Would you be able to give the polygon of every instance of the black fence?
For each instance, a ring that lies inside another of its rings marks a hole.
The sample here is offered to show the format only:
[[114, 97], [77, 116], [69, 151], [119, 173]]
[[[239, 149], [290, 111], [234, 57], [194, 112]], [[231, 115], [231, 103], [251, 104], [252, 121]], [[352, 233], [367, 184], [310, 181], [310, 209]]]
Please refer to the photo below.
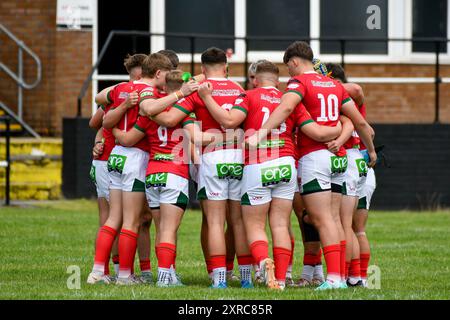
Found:
[[[248, 54], [251, 43], [268, 41], [275, 42], [292, 42], [300, 40], [309, 42], [314, 41], [318, 41], [338, 44], [340, 49], [341, 65], [345, 67], [345, 58], [349, 44], [357, 42], [383, 42], [387, 43], [392, 42], [404, 42], [434, 45], [435, 65], [434, 87], [435, 95], [435, 114], [434, 123], [439, 123], [440, 115], [440, 101], [439, 96], [442, 80], [440, 76], [440, 53], [442, 53], [442, 49], [450, 40], [445, 38], [373, 38], [351, 37], [327, 37], [309, 38], [301, 37], [297, 38], [291, 37], [283, 37], [279, 36], [275, 37], [265, 36], [240, 37], [212, 34], [172, 33], [154, 33], [143, 31], [133, 31], [111, 30], [98, 56], [98, 58], [84, 82], [77, 99], [77, 116], [82, 117], [82, 100], [86, 94], [94, 74], [98, 69], [113, 39], [117, 37], [132, 37], [132, 53], [136, 53], [137, 38], [142, 37], [148, 37], [150, 42], [150, 37], [155, 36], [168, 37], [178, 39], [188, 39], [191, 57], [190, 66], [191, 73], [194, 73], [195, 62], [194, 55], [197, 51], [196, 44], [200, 39], [225, 40], [240, 40], [245, 42], [245, 54], [243, 66], [244, 75], [246, 74], [249, 64]], [[247, 87], [247, 80], [244, 85]]]

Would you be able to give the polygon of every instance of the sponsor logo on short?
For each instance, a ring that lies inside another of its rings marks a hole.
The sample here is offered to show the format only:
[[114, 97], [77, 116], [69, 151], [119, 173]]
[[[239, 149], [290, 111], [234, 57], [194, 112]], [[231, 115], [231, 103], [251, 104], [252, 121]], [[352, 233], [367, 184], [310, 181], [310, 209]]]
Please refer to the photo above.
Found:
[[155, 187], [165, 187], [167, 183], [168, 173], [154, 173], [156, 174], [151, 174], [146, 177], [146, 188]]
[[366, 161], [363, 159], [356, 159], [356, 165], [358, 169], [359, 175], [360, 177], [367, 176], [368, 169]]
[[343, 157], [336, 156], [332, 156], [331, 159], [331, 170], [332, 174], [336, 174], [343, 173], [347, 170], [348, 162], [347, 156], [341, 156]]
[[216, 165], [218, 178], [221, 179], [232, 179], [241, 180], [242, 178], [243, 169], [244, 165], [239, 163], [224, 163], [222, 164], [218, 164]]
[[92, 165], [90, 171], [90, 177], [93, 183], [96, 184], [96, 169], [94, 165]]
[[262, 168], [261, 171], [261, 177], [262, 185], [264, 186], [268, 186], [277, 184], [281, 182], [288, 182], [291, 180], [292, 174], [292, 169], [291, 165], [280, 165], [282, 166], [277, 166], [266, 168]]
[[124, 168], [127, 157], [122, 155], [112, 154], [111, 154], [108, 160], [107, 168], [109, 172], [117, 172], [121, 174], [123, 173]]
[[221, 194], [217, 192], [209, 192], [209, 195], [214, 196], [218, 196]]

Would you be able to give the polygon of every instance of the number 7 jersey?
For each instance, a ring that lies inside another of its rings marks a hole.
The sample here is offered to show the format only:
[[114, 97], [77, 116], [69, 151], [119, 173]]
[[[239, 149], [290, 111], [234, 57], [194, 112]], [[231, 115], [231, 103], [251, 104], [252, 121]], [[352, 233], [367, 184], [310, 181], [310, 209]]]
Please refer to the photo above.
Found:
[[[313, 120], [322, 125], [333, 127], [338, 124], [342, 105], [352, 100], [342, 85], [336, 80], [320, 75], [313, 71], [291, 78], [288, 83], [285, 94], [291, 92], [299, 95], [302, 99], [302, 103], [310, 114]], [[309, 153], [327, 148], [324, 143], [315, 141], [304, 134], [300, 131], [297, 137], [298, 141], [297, 144], [300, 149], [300, 158]]]

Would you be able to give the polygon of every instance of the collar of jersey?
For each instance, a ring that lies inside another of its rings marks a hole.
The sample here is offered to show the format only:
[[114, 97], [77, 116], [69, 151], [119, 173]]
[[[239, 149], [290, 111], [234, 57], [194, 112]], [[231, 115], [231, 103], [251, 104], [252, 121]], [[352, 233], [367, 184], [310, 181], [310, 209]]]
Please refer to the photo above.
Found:
[[274, 89], [278, 91], [279, 91], [279, 89], [273, 86], [264, 86], [266, 87], [262, 87], [260, 88], [267, 89]]
[[217, 78], [211, 77], [213, 78], [207, 78], [206, 80], [221, 81], [228, 81], [228, 79], [226, 78]]

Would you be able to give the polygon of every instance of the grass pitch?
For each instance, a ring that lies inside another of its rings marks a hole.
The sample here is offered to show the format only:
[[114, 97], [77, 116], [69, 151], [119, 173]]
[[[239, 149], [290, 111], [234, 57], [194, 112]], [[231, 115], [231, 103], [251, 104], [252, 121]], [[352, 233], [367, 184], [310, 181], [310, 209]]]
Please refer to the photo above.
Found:
[[[85, 282], [93, 263], [94, 245], [98, 221], [95, 201], [65, 201], [41, 203], [26, 207], [0, 208], [0, 299], [155, 299], [159, 300], [176, 299], [235, 299], [239, 300], [254, 299], [438, 299], [450, 299], [450, 211], [436, 213], [398, 212], [370, 212], [368, 235], [372, 245], [372, 258], [370, 264], [378, 266], [381, 271], [381, 290], [353, 289], [317, 293], [311, 289], [288, 288], [283, 292], [273, 292], [263, 288], [242, 291], [237, 284], [231, 283], [230, 288], [225, 290], [210, 290], [199, 240], [201, 217], [198, 211], [187, 211], [179, 232], [177, 260], [177, 269], [186, 285], [182, 288], [159, 288], [143, 285], [130, 287], [104, 286], [89, 286]], [[294, 277], [298, 278], [301, 272], [302, 245], [298, 225], [293, 216], [296, 238], [294, 266]], [[67, 268], [72, 265], [79, 266], [81, 273], [81, 289], [71, 289], [67, 288]], [[152, 265], [155, 274], [157, 263], [154, 252], [152, 252]], [[152, 226], [152, 238], [155, 231]]]

